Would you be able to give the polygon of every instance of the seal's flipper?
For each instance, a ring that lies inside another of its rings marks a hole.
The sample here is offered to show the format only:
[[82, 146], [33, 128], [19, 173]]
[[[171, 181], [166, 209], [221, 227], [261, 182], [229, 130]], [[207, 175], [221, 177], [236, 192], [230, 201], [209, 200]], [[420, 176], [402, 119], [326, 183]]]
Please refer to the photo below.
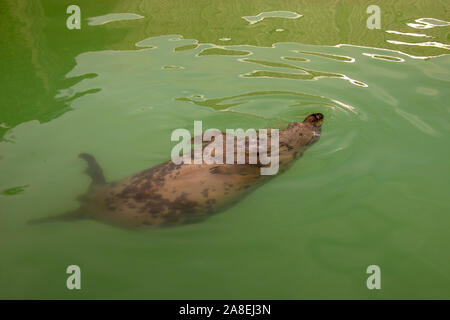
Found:
[[66, 213], [53, 216], [46, 217], [35, 219], [30, 220], [26, 223], [31, 224], [37, 224], [49, 222], [59, 222], [64, 221], [69, 222], [86, 218], [85, 214], [80, 210], [82, 209], [78, 209], [78, 210], [66, 212]]
[[92, 184], [106, 184], [105, 179], [101, 168], [93, 156], [89, 154], [85, 153], [81, 153], [78, 157], [85, 159], [87, 162], [88, 166], [85, 172], [90, 176], [92, 180]]

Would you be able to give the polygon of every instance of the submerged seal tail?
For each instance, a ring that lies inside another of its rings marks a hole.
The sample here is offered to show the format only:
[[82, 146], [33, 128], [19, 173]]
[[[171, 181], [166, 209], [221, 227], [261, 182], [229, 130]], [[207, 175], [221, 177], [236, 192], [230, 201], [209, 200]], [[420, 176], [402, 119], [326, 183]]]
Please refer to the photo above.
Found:
[[82, 219], [85, 219], [86, 217], [81, 209], [77, 209], [77, 210], [67, 212], [62, 214], [46, 217], [29, 220], [27, 223], [31, 225], [36, 224], [51, 222], [62, 222], [64, 221], [69, 222]]
[[[79, 208], [79, 209], [52, 216], [34, 219], [28, 221], [28, 224], [37, 224], [49, 222], [59, 222], [64, 221], [68, 222], [76, 220], [85, 219], [86, 217], [85, 211], [83, 207]], [[102, 169], [92, 155], [86, 153], [82, 153], [78, 156], [85, 160], [88, 165], [85, 171], [92, 179], [91, 186], [100, 185], [106, 184]], [[78, 197], [79, 200], [84, 200], [85, 195]]]

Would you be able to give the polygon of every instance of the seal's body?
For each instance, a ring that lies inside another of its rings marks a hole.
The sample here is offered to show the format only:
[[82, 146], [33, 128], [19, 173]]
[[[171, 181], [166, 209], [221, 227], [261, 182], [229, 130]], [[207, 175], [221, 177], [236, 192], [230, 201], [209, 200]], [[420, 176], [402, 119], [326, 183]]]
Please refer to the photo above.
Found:
[[[81, 205], [80, 209], [67, 215], [66, 218], [89, 218], [128, 228], [166, 226], [197, 221], [232, 204], [273, 176], [261, 175], [260, 170], [261, 164], [230, 164], [175, 164], [171, 161], [156, 166], [116, 182], [106, 183], [100, 167], [92, 156], [87, 154], [80, 154], [88, 163], [87, 173], [91, 176], [93, 182], [87, 194], [81, 197]], [[319, 138], [323, 118], [323, 114], [311, 114], [302, 122], [293, 122], [285, 129], [279, 131], [279, 172], [283, 172], [313, 143]]]

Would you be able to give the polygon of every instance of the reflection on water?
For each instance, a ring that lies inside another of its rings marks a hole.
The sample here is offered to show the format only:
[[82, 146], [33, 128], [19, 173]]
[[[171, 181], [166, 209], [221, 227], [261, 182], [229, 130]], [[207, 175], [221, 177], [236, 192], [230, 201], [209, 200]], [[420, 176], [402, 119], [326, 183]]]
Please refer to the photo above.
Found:
[[[438, 19], [430, 18], [420, 18], [415, 20], [418, 23], [407, 23], [408, 26], [417, 29], [432, 29], [430, 28], [449, 26], [450, 24], [449, 22], [443, 21]], [[421, 42], [420, 43], [414, 42], [414, 43], [389, 39], [386, 42], [397, 45], [404, 46], [432, 47], [445, 49], [450, 51], [450, 45], [435, 41]], [[387, 33], [410, 36], [419, 37], [432, 37], [424, 34], [410, 33], [404, 33], [396, 31], [386, 30]]]
[[281, 57], [284, 60], [294, 61], [301, 62], [306, 62], [310, 60], [306, 58], [294, 57], [283, 57], [285, 56]]
[[362, 53], [366, 56], [368, 56], [375, 59], [390, 61], [397, 62], [402, 62], [406, 61], [402, 58], [396, 57], [395, 56], [383, 55], [378, 54]]
[[432, 47], [442, 48], [445, 49], [450, 50], [450, 45], [445, 44], [437, 42], [431, 42], [413, 43], [405, 42], [401, 41], [391, 40], [387, 40], [387, 42], [395, 44], [413, 46]]
[[1, 192], [1, 194], [6, 195], [16, 195], [22, 193], [28, 185], [23, 185], [25, 186], [19, 186], [6, 189]]
[[181, 51], [194, 49], [198, 47], [198, 44], [188, 44], [190, 45], [179, 46], [181, 47], [177, 47], [173, 50], [177, 51]]
[[122, 21], [140, 19], [145, 18], [142, 16], [137, 14], [129, 13], [111, 13], [113, 14], [109, 14], [95, 17], [91, 17], [87, 19], [89, 25], [93, 26], [100, 25], [116, 21]]
[[[329, 98], [296, 92], [282, 91], [263, 91], [261, 92], [252, 92], [234, 96], [219, 98], [207, 99], [202, 95], [196, 95], [189, 97], [183, 97], [177, 98], [177, 100], [191, 102], [199, 106], [212, 108], [213, 110], [227, 112], [232, 112], [244, 114], [250, 114], [252, 113], [247, 113], [243, 110], [252, 110], [257, 111], [253, 114], [259, 117], [258, 113], [262, 113], [264, 111], [256, 109], [261, 103], [268, 99], [277, 101], [281, 103], [285, 104], [289, 107], [301, 106], [301, 114], [298, 114], [299, 110], [296, 110], [297, 115], [294, 117], [301, 119], [305, 117], [309, 112], [307, 106], [317, 107], [317, 106], [337, 109], [341, 111], [349, 111], [354, 112], [354, 108]], [[287, 122], [292, 121], [288, 116], [283, 117], [281, 113], [278, 119], [283, 119]], [[235, 106], [239, 106], [247, 104], [246, 108], [234, 108]], [[247, 107], [251, 104], [255, 106], [252, 108]]]
[[[14, 37], [2, 37], [2, 57], [0, 61], [9, 71], [11, 79], [2, 82], [6, 92], [12, 93], [1, 98], [3, 107], [0, 111], [0, 117], [8, 128], [29, 120], [49, 121], [72, 109], [68, 106], [54, 101], [53, 97], [60, 88], [68, 86], [73, 79], [64, 82], [60, 81], [74, 66], [74, 57], [83, 52], [109, 49], [120, 50], [132, 49], [137, 42], [146, 38], [170, 34], [181, 34], [186, 38], [196, 39], [201, 43], [269, 46], [277, 42], [297, 42], [307, 44], [327, 45], [348, 44], [397, 50], [414, 57], [438, 56], [447, 52], [447, 28], [445, 3], [436, 2], [431, 5], [426, 1], [419, 1], [412, 7], [408, 0], [397, 1], [395, 10], [383, 10], [382, 29], [397, 30], [390, 35], [399, 37], [385, 40], [384, 32], [364, 28], [366, 3], [338, 2], [326, 3], [327, 10], [323, 10], [323, 3], [303, 0], [285, 0], [282, 11], [274, 2], [264, 0], [260, 5], [266, 9], [262, 13], [259, 6], [241, 2], [237, 6], [230, 2], [224, 2], [219, 5], [211, 3], [199, 3], [194, 6], [181, 0], [169, 7], [160, 1], [110, 1], [102, 5], [83, 0], [79, 4], [83, 9], [82, 31], [73, 32], [59, 25], [65, 18], [65, 3], [51, 4], [36, 2], [24, 2], [19, 5], [13, 0], [5, 0], [2, 4], [4, 26], [10, 25], [8, 32], [14, 32]], [[426, 36], [434, 38], [432, 42], [412, 45], [403, 38], [414, 30], [426, 30]], [[180, 50], [194, 48], [195, 44], [187, 42]], [[0, 136], [4, 135], [6, 128], [0, 126]], [[25, 67], [27, 74], [26, 80], [21, 76]], [[118, 19], [123, 20], [118, 23], [107, 23]], [[249, 21], [259, 21], [251, 26]], [[29, 88], [25, 93], [21, 87]], [[89, 24], [96, 20], [95, 26]], [[22, 110], [18, 114], [13, 110]], [[298, 18], [298, 11], [303, 17]], [[248, 17], [249, 22], [241, 17]], [[15, 83], [24, 84], [18, 87]], [[21, 96], [21, 101], [15, 98]]]
[[367, 84], [361, 82], [350, 78], [348, 76], [340, 74], [323, 72], [315, 71], [291, 65], [280, 63], [257, 60], [249, 59], [241, 59], [241, 61], [254, 63], [265, 66], [284, 68], [289, 68], [301, 71], [303, 73], [290, 73], [276, 72], [268, 70], [256, 70], [246, 74], [241, 75], [244, 77], [259, 77], [276, 78], [280, 78], [296, 80], [317, 80], [321, 78], [338, 78], [346, 80], [353, 84], [358, 86], [367, 87]]
[[354, 58], [350, 57], [335, 55], [323, 53], [315, 52], [300, 51], [296, 50], [298, 51], [293, 51], [301, 54], [305, 54], [314, 55], [326, 58], [345, 62], [352, 63], [356, 60]]
[[386, 30], [387, 33], [403, 35], [417, 37], [432, 37], [425, 34], [411, 33], [402, 32], [391, 30]]
[[450, 22], [444, 21], [438, 19], [430, 18], [419, 18], [414, 21], [418, 23], [407, 23], [408, 26], [417, 29], [429, 29], [437, 27], [442, 27], [450, 25]]
[[249, 51], [231, 50], [224, 49], [220, 48], [210, 48], [202, 50], [198, 55], [200, 56], [215, 55], [227, 55], [236, 56], [249, 55], [250, 53]]
[[[166, 5], [160, 1], [109, 1], [104, 7], [88, 0], [80, 5], [92, 17], [104, 17], [116, 12], [132, 12], [144, 18], [95, 25], [83, 24], [81, 31], [72, 33], [58, 26], [64, 19], [64, 4], [31, 2], [18, 5], [8, 0], [3, 20], [15, 30], [0, 54], [10, 77], [1, 83], [7, 95], [2, 96], [0, 158], [0, 231], [5, 259], [1, 262], [8, 279], [24, 279], [20, 282], [0, 280], [0, 297], [71, 297], [69, 292], [54, 284], [54, 276], [69, 260], [78, 262], [88, 269], [92, 288], [82, 297], [173, 298], [372, 298], [371, 293], [361, 289], [365, 266], [379, 261], [390, 288], [379, 293], [382, 298], [427, 297], [447, 298], [450, 285], [448, 250], [448, 148], [448, 26], [420, 16], [444, 19], [446, 4], [397, 1], [395, 9], [383, 11], [382, 30], [364, 29], [366, 3], [331, 2], [325, 11], [318, 1], [284, 1], [282, 9], [268, 0], [259, 5], [249, 2], [233, 2]], [[94, 154], [103, 167], [107, 181], [117, 180], [170, 159], [170, 133], [177, 128], [192, 129], [193, 120], [203, 120], [206, 129], [282, 127], [313, 112], [322, 112], [326, 119], [320, 139], [296, 165], [232, 208], [200, 224], [146, 233], [128, 233], [93, 222], [61, 223], [31, 228], [25, 224], [31, 218], [44, 217], [77, 208], [76, 196], [86, 193], [89, 183], [77, 154], [87, 152]], [[444, 46], [405, 45], [419, 34]], [[300, 18], [274, 17], [271, 13], [283, 10], [304, 15]], [[39, 270], [39, 278], [29, 265]], [[30, 11], [34, 19], [25, 19]]]
[[263, 12], [255, 16], [247, 16], [241, 17], [246, 20], [251, 24], [254, 24], [263, 20], [267, 18], [279, 18], [292, 19], [296, 19], [303, 16], [299, 14], [294, 12], [286, 11], [274, 11], [272, 12]]

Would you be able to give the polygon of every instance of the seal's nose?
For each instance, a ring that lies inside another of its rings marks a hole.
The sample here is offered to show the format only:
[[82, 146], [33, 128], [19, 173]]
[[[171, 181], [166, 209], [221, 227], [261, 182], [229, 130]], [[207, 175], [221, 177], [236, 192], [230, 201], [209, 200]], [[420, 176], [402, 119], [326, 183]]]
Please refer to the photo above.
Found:
[[307, 116], [304, 121], [305, 122], [309, 123], [316, 127], [320, 127], [322, 124], [324, 118], [323, 114], [319, 113], [315, 113]]

